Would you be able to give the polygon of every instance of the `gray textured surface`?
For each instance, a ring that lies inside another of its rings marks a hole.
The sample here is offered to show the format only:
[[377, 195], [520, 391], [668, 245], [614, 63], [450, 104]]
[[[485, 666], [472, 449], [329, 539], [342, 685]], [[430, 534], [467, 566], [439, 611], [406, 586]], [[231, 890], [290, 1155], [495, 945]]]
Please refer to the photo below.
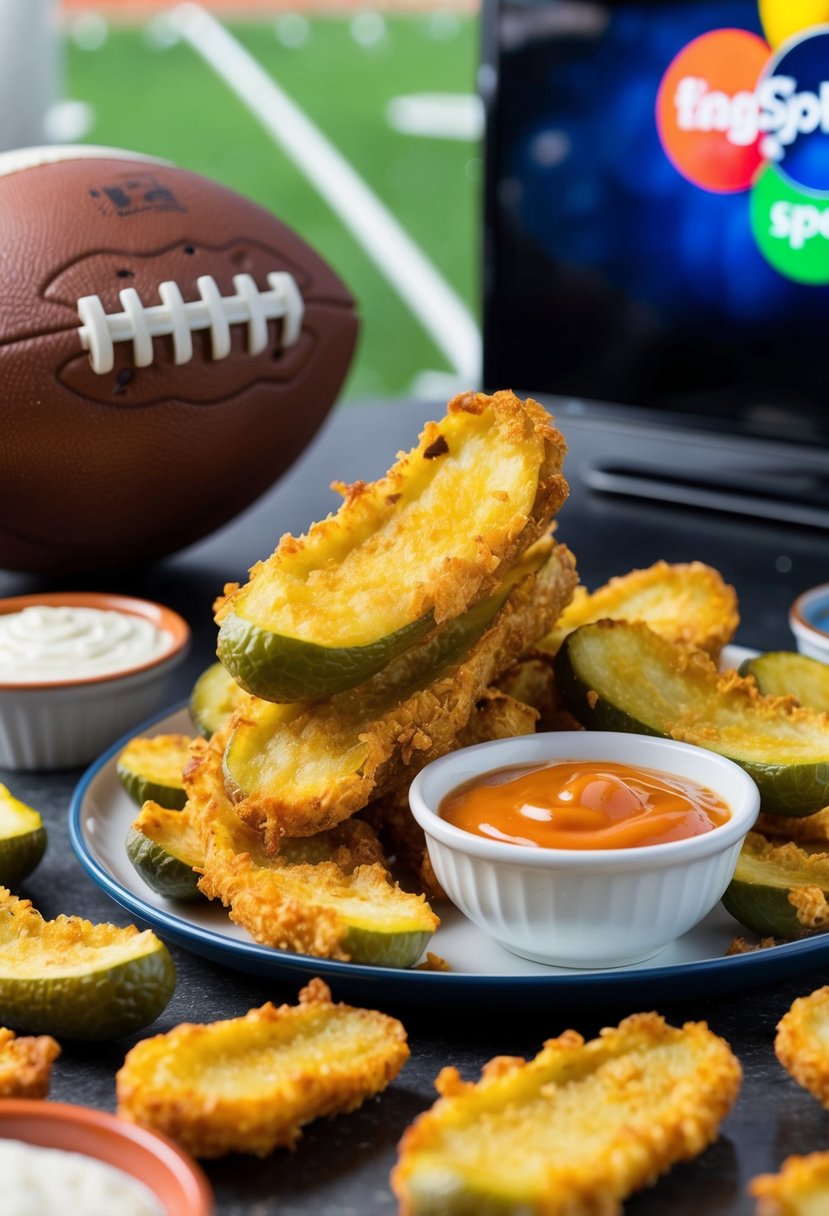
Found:
[[[409, 1032], [413, 1058], [388, 1091], [353, 1114], [309, 1126], [296, 1151], [261, 1160], [234, 1157], [208, 1166], [220, 1216], [381, 1216], [397, 1210], [387, 1182], [402, 1129], [433, 1100], [432, 1082], [441, 1067], [452, 1062], [471, 1077], [492, 1054], [532, 1055], [544, 1039], [571, 1025], [587, 1036], [635, 1010], [624, 1006], [591, 1011], [551, 1008], [549, 1012], [405, 1009], [386, 1003], [384, 1009], [401, 1017]], [[785, 610], [796, 593], [827, 578], [829, 542], [825, 534], [599, 497], [580, 486], [579, 469], [595, 440], [568, 423], [572, 496], [561, 516], [560, 535], [576, 552], [583, 581], [589, 586], [661, 557], [674, 561], [698, 558], [716, 565], [739, 592], [744, 618], [737, 640], [761, 648], [790, 646]], [[696, 1162], [678, 1167], [654, 1189], [631, 1200], [624, 1209], [631, 1216], [751, 1213], [745, 1182], [756, 1173], [776, 1168], [786, 1154], [826, 1148], [829, 1125], [821, 1107], [789, 1079], [773, 1055], [774, 1026], [793, 998], [829, 981], [829, 966], [783, 985], [659, 1007], [673, 1021], [703, 1018], [730, 1041], [744, 1065], [744, 1092], [718, 1143]], [[167, 603], [186, 615], [194, 630], [194, 648], [168, 690], [171, 703], [187, 693], [196, 674], [212, 660], [215, 633], [209, 606], [224, 582], [244, 575], [246, 568], [269, 551], [282, 531], [299, 531], [336, 504], [324, 487], [335, 478], [374, 477], [386, 468], [397, 448], [409, 446], [421, 421], [440, 412], [431, 407], [411, 404], [349, 409], [335, 415], [318, 441], [271, 495], [215, 537], [152, 569], [73, 584], [144, 595]], [[80, 772], [0, 775], [20, 797], [42, 810], [51, 837], [46, 857], [24, 890], [47, 918], [65, 912], [126, 924], [129, 918], [85, 876], [70, 850], [65, 826], [69, 799]], [[179, 980], [174, 998], [152, 1031], [164, 1031], [180, 1021], [234, 1016], [267, 999], [295, 999], [297, 987], [266, 983], [174, 950]], [[67, 1045], [55, 1067], [52, 1097], [111, 1110], [114, 1106], [114, 1074], [136, 1037], [102, 1045]], [[18, 575], [0, 575], [0, 594], [45, 588], [46, 583]]]

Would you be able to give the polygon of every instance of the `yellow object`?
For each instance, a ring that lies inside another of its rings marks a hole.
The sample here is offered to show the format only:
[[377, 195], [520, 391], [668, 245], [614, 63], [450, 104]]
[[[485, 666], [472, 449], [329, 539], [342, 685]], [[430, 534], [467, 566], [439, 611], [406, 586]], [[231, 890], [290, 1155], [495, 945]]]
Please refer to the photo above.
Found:
[[52, 1064], [62, 1051], [54, 1038], [47, 1035], [32, 1037], [18, 1037], [9, 1029], [0, 1026], [0, 1098], [45, 1098], [48, 1094]]
[[479, 1083], [463, 1082], [455, 1068], [444, 1068], [436, 1082], [441, 1099], [406, 1131], [401, 1142], [399, 1162], [392, 1175], [392, 1186], [400, 1201], [401, 1216], [465, 1216], [470, 1212], [520, 1213], [524, 1216], [616, 1216], [624, 1197], [651, 1182], [678, 1161], [692, 1159], [716, 1138], [719, 1125], [737, 1099], [741, 1077], [740, 1065], [727, 1044], [701, 1023], [689, 1023], [679, 1030], [654, 1013], [635, 1014], [588, 1043], [572, 1029], [547, 1042], [534, 1061], [499, 1056], [486, 1065]]
[[762, 1175], [752, 1180], [749, 1186], [750, 1194], [757, 1199], [756, 1216], [823, 1216], [829, 1209], [829, 1152], [824, 1151], [802, 1156], [793, 1156], [786, 1159], [779, 1173]]
[[773, 48], [777, 48], [790, 38], [807, 31], [811, 27], [829, 23], [829, 0], [759, 0], [759, 12], [765, 36]]
[[16, 798], [5, 785], [0, 785], [0, 886], [15, 887], [34, 870], [43, 856], [47, 842], [47, 836], [40, 814]]
[[718, 571], [700, 562], [672, 565], [660, 560], [650, 567], [612, 578], [608, 583], [591, 593], [580, 586], [554, 628], [539, 644], [542, 649], [555, 654], [565, 637], [577, 627], [602, 619], [641, 621], [665, 638], [697, 647], [716, 657], [722, 647], [733, 638], [739, 623], [737, 597], [733, 587], [725, 583]]
[[300, 840], [285, 840], [279, 854], [267, 854], [261, 836], [240, 821], [224, 792], [221, 768], [221, 735], [193, 746], [194, 756], [188, 774], [189, 809], [200, 832], [204, 853], [204, 875], [198, 886], [211, 899], [219, 898], [229, 909], [230, 917], [262, 944], [316, 956], [405, 968], [417, 962], [439, 922], [423, 897], [406, 892], [391, 882], [377, 840], [368, 825], [352, 819], [325, 833]]
[[[226, 779], [238, 798], [235, 811], [246, 823], [264, 830], [268, 845], [277, 848], [283, 836], [306, 836], [330, 828], [418, 772], [427, 763], [451, 750], [488, 685], [556, 619], [576, 582], [572, 554], [559, 545], [542, 568], [513, 586], [491, 624], [472, 646], [465, 637], [459, 649], [454, 635], [459, 621], [449, 622], [428, 642], [401, 655], [364, 685], [312, 705], [277, 705], [252, 698], [233, 721], [224, 760]], [[431, 675], [425, 679], [422, 650], [428, 648], [435, 653], [425, 664]], [[447, 652], [444, 632], [448, 633], [452, 648]]]
[[829, 1107], [829, 985], [795, 1000], [778, 1024], [774, 1050], [781, 1063], [795, 1080], [817, 1098], [824, 1107]]
[[332, 1003], [328, 987], [317, 978], [301, 991], [299, 1006], [267, 1004], [241, 1017], [205, 1025], [184, 1024], [138, 1044], [128, 1053], [116, 1080], [119, 1116], [168, 1135], [197, 1157], [216, 1157], [233, 1151], [263, 1156], [278, 1147], [293, 1147], [301, 1133], [301, 1127], [315, 1118], [351, 1111], [386, 1087], [410, 1056], [402, 1023], [378, 1012]]
[[304, 537], [285, 536], [272, 556], [255, 566], [245, 587], [231, 585], [217, 607], [219, 657], [236, 680], [252, 694], [276, 702], [324, 698], [362, 683], [439, 626], [447, 624], [493, 592], [522, 553], [543, 535], [569, 492], [561, 471], [566, 445], [547, 412], [533, 400], [522, 402], [509, 391], [489, 396], [467, 392], [451, 401], [443, 421], [426, 425], [417, 447], [407, 454], [379, 481], [339, 487], [346, 499], [337, 513], [313, 525]]
[[165, 1008], [175, 988], [175, 969], [166, 946], [149, 930], [139, 931], [134, 925], [122, 928], [110, 923], [95, 924], [77, 917], [63, 915], [46, 922], [27, 900], [20, 900], [0, 886], [0, 1022], [19, 1030], [78, 1039], [103, 1039], [130, 1033], [152, 1022]]

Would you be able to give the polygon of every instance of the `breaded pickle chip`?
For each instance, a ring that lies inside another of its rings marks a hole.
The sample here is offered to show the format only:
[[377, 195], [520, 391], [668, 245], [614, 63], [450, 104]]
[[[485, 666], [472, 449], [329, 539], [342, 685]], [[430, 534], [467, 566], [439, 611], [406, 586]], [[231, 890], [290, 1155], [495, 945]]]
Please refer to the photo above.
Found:
[[615, 577], [592, 593], [580, 587], [554, 629], [540, 642], [541, 647], [554, 653], [558, 650], [565, 636], [581, 625], [604, 619], [641, 620], [662, 637], [699, 648], [716, 657], [723, 646], [732, 639], [739, 624], [738, 602], [734, 588], [725, 583], [718, 571], [698, 561], [673, 565], [660, 560], [651, 567]]
[[322, 957], [406, 968], [416, 962], [440, 922], [422, 896], [407, 893], [391, 882], [378, 840], [366, 822], [348, 821], [327, 832], [300, 840], [285, 840], [280, 854], [268, 854], [261, 836], [240, 821], [226, 795], [221, 771], [222, 732], [209, 743], [197, 740], [185, 777], [189, 795], [187, 811], [192, 814], [203, 844], [203, 876], [199, 883], [200, 891], [228, 907], [230, 918], [261, 944]]
[[202, 736], [209, 739], [212, 735], [225, 726], [246, 696], [245, 690], [240, 687], [220, 662], [214, 662], [197, 679], [192, 689], [189, 701], [189, 712], [195, 726]]
[[783, 1066], [797, 1082], [815, 1096], [824, 1106], [829, 1107], [829, 986], [825, 986], [806, 996], [796, 999], [778, 1024], [775, 1042], [775, 1053]]
[[202, 898], [197, 884], [205, 859], [200, 837], [191, 813], [186, 807], [180, 810], [170, 810], [152, 801], [146, 801], [130, 828], [125, 843], [127, 856], [136, 871], [149, 887], [164, 898], [182, 901], [193, 901]]
[[550, 520], [566, 499], [568, 488], [561, 471], [566, 445], [546, 411], [534, 401], [523, 402], [506, 390], [493, 396], [466, 392], [450, 401], [445, 419], [427, 425], [416, 448], [402, 456], [386, 476], [373, 483], [339, 487], [346, 497], [338, 512], [315, 525], [303, 537], [284, 536], [272, 556], [254, 567], [246, 586], [230, 585], [217, 607], [219, 657], [240, 685], [263, 699], [282, 702], [331, 696], [362, 683], [437, 627], [452, 620], [493, 591], [520, 554], [547, 531]]
[[569, 711], [589, 729], [604, 729], [656, 735], [698, 745], [732, 759], [753, 778], [759, 789], [764, 811], [795, 816], [810, 815], [829, 804], [829, 716], [797, 705], [792, 697], [762, 697], [753, 679], [742, 679], [733, 671], [721, 673], [703, 651], [667, 641], [640, 621], [604, 620], [581, 626], [565, 638], [555, 658], [556, 685]]
[[443, 1069], [436, 1082], [442, 1098], [404, 1133], [392, 1182], [403, 1216], [465, 1216], [472, 1213], [501, 1216], [615, 1216], [627, 1194], [650, 1183], [677, 1162], [693, 1158], [715, 1139], [720, 1124], [736, 1100], [742, 1078], [739, 1063], [726, 1043], [701, 1023], [689, 1023], [680, 1029], [669, 1026], [655, 1013], [635, 1014], [588, 1043], [572, 1029], [547, 1042], [533, 1061], [500, 1056], [486, 1065], [479, 1083], [463, 1082], [455, 1068]]
[[723, 896], [723, 905], [741, 924], [759, 934], [783, 938], [826, 929], [829, 925], [829, 854], [822, 843], [819, 852], [812, 852], [808, 845], [801, 847], [792, 841], [772, 842], [755, 832], [749, 832], [742, 845], [733, 877]]
[[750, 1194], [757, 1199], [756, 1216], [819, 1216], [829, 1210], [829, 1152], [817, 1152], [804, 1156], [792, 1156], [785, 1160], [779, 1173], [759, 1176], [751, 1181], [749, 1188]]
[[0, 784], [0, 884], [13, 889], [36, 868], [44, 853], [47, 842], [47, 836], [40, 814], [16, 798], [6, 786]]
[[182, 810], [186, 800], [182, 777], [182, 772], [187, 759], [191, 737], [181, 734], [155, 736], [150, 738], [139, 736], [130, 740], [118, 756], [116, 769], [117, 775], [129, 796], [139, 807], [149, 800], [168, 810]]
[[0, 1026], [0, 1098], [44, 1098], [48, 1094], [52, 1064], [62, 1051], [54, 1038], [47, 1035], [32, 1037], [18, 1037], [9, 1029]]
[[763, 696], [793, 696], [800, 705], [822, 712], [829, 712], [829, 666], [816, 659], [793, 651], [775, 651], [763, 653], [747, 659], [740, 665], [739, 675], [752, 676]]
[[141, 931], [135, 926], [120, 927], [109, 923], [94, 924], [79, 917], [62, 915], [46, 922], [28, 900], [17, 899], [0, 886], [0, 1021], [19, 1030], [79, 1039], [103, 1039], [126, 1034], [146, 1026], [164, 1010], [175, 988], [175, 967], [166, 946], [149, 930]]
[[166, 1033], [143, 1041], [130, 1050], [116, 1078], [119, 1116], [168, 1135], [197, 1157], [217, 1157], [234, 1151], [264, 1156], [277, 1147], [292, 1147], [310, 1120], [355, 1110], [367, 1098], [382, 1091], [397, 1075], [409, 1056], [405, 1029], [399, 1021], [378, 1012], [332, 1003], [327, 985], [315, 978], [301, 991], [298, 1006], [266, 1004], [244, 1016], [205, 1025], [183, 1024]]
[[537, 573], [528, 573], [512, 588], [489, 626], [472, 647], [444, 652], [439, 668], [427, 678], [409, 651], [361, 687], [309, 706], [276, 705], [252, 699], [232, 720], [224, 761], [226, 781], [241, 796], [235, 809], [244, 822], [264, 832], [269, 847], [279, 848], [280, 838], [310, 835], [328, 829], [363, 808], [372, 799], [410, 779], [427, 763], [451, 750], [480, 698], [493, 680], [546, 629], [570, 597], [577, 578], [571, 553], [559, 545]]

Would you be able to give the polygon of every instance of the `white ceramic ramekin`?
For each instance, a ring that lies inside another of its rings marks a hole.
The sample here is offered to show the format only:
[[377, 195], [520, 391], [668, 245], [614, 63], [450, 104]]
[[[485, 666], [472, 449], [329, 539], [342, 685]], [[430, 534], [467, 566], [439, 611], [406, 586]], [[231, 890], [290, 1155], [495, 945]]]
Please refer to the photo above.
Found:
[[829, 582], [815, 587], [801, 594], [792, 604], [789, 614], [789, 624], [795, 639], [798, 651], [806, 656], [829, 664]]
[[29, 606], [84, 607], [117, 611], [146, 619], [170, 635], [170, 643], [162, 654], [148, 662], [112, 673], [77, 679], [30, 682], [3, 682], [0, 677], [0, 767], [15, 770], [48, 770], [85, 764], [114, 741], [161, 706], [167, 674], [184, 658], [190, 643], [190, 628], [181, 616], [160, 604], [132, 597], [92, 592], [55, 592], [0, 599], [0, 614], [19, 612]]
[[[493, 741], [457, 751], [431, 763], [418, 774], [409, 790], [412, 813], [425, 832], [432, 865], [444, 890], [467, 917], [513, 953], [544, 963], [567, 967], [595, 969], [624, 965], [647, 959], [696, 925], [716, 905], [732, 877], [743, 839], [759, 813], [759, 795], [754, 781], [732, 761], [697, 747], [655, 737], [609, 732], [558, 732]], [[461, 784], [496, 768], [571, 760], [606, 760], [690, 778], [718, 794], [731, 810], [729, 821], [706, 834], [657, 845], [611, 850], [540, 849], [498, 842], [463, 831], [441, 818], [437, 811], [444, 797]]]

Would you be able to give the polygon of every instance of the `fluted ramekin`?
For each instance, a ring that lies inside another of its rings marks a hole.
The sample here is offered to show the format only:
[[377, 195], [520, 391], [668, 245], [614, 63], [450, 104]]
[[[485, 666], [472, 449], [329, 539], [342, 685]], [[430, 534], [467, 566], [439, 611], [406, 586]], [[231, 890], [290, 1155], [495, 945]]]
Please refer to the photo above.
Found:
[[[456, 751], [431, 763], [418, 774], [409, 790], [412, 813], [424, 831], [436, 876], [451, 900], [472, 921], [513, 953], [542, 963], [575, 968], [599, 969], [635, 963], [650, 957], [698, 924], [718, 902], [732, 877], [742, 842], [759, 813], [759, 794], [753, 780], [731, 760], [694, 746], [649, 736], [587, 731], [550, 733], [493, 741]], [[720, 795], [730, 810], [729, 820], [706, 834], [660, 844], [620, 849], [592, 850], [538, 848], [495, 841], [466, 832], [443, 819], [438, 812], [443, 798], [463, 783], [502, 767], [581, 760], [617, 762], [690, 779]]]
[[0, 767], [13, 770], [49, 770], [85, 764], [132, 727], [141, 722], [162, 706], [166, 679], [170, 671], [183, 659], [190, 645], [190, 628], [181, 616], [161, 604], [129, 596], [92, 592], [53, 592], [0, 599], [0, 614], [5, 615], [33, 606], [93, 608], [120, 612], [147, 620], [170, 636], [165, 650], [149, 661], [109, 673], [77, 678], [31, 681], [5, 681], [0, 674]]

